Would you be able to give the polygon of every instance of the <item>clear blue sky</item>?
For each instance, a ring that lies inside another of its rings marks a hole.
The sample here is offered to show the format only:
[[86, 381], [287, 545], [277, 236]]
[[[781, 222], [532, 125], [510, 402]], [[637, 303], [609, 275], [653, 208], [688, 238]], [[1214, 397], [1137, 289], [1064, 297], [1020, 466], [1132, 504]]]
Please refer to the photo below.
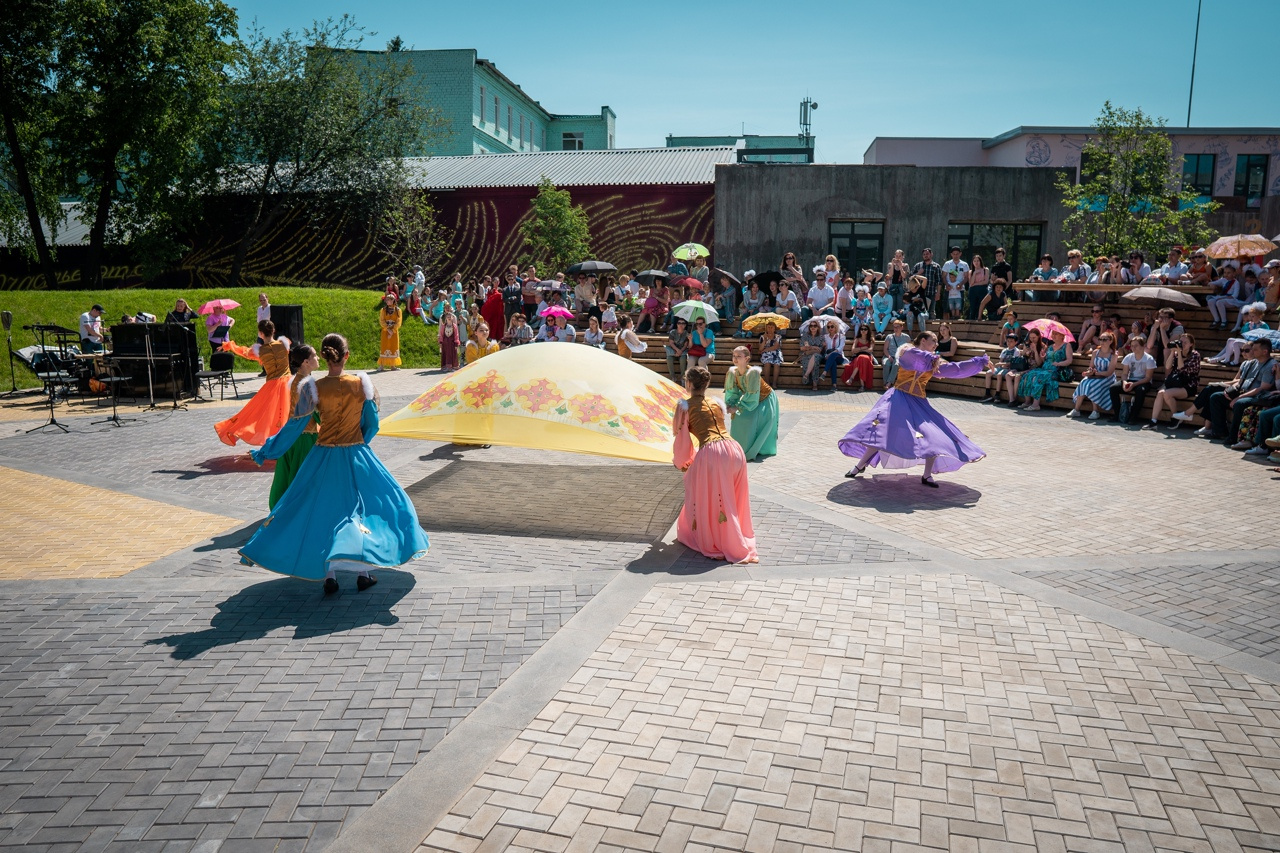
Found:
[[[874, 136], [993, 136], [1020, 125], [1087, 125], [1106, 99], [1185, 125], [1197, 0], [1078, 0], [1068, 5], [1024, 0], [794, 0], [703, 2], [588, 0], [410, 2], [386, 0], [246, 0], [237, 6], [243, 27], [255, 18], [266, 31], [300, 30], [313, 19], [350, 13], [376, 35], [365, 47], [380, 47], [395, 34], [417, 49], [475, 48], [552, 113], [590, 113], [607, 103], [618, 115], [616, 143], [619, 147], [662, 146], [666, 135], [712, 135], [797, 133], [799, 102], [807, 94], [820, 104], [813, 117], [819, 162], [858, 163]], [[1280, 99], [1274, 43], [1280, 0], [1204, 0], [1192, 126], [1280, 126]]]

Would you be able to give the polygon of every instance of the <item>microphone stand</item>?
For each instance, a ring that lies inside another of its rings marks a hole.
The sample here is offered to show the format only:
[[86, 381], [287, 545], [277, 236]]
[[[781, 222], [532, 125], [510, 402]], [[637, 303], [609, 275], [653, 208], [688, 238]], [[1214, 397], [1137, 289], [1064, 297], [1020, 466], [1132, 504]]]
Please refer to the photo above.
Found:
[[174, 355], [173, 338], [173, 323], [167, 321], [165, 324], [167, 348], [170, 372], [170, 384], [172, 395], [172, 410], [187, 410], [187, 404], [180, 402], [178, 380]]
[[151, 333], [150, 324], [147, 324], [144, 334], [145, 351], [148, 374], [149, 400], [150, 404], [146, 410], [147, 411], [159, 410], [155, 403], [153, 377], [153, 357], [151, 343]]

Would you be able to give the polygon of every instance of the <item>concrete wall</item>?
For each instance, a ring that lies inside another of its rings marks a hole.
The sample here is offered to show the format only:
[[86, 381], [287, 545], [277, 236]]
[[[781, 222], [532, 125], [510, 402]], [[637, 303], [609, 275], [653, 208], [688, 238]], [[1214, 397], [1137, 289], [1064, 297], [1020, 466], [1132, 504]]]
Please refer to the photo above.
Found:
[[1057, 169], [950, 168], [844, 165], [740, 165], [717, 166], [715, 189], [715, 265], [732, 270], [776, 268], [785, 251], [796, 251], [803, 267], [818, 264], [828, 251], [828, 221], [835, 219], [883, 220], [886, 257], [900, 247], [914, 264], [923, 247], [933, 247], [937, 261], [944, 260], [950, 222], [1039, 223], [1043, 226], [1043, 248], [1056, 256], [1065, 256], [1061, 227], [1066, 212], [1053, 185]]
[[982, 148], [982, 138], [917, 138], [877, 137], [864, 154], [863, 165], [969, 166], [987, 165], [985, 152]]

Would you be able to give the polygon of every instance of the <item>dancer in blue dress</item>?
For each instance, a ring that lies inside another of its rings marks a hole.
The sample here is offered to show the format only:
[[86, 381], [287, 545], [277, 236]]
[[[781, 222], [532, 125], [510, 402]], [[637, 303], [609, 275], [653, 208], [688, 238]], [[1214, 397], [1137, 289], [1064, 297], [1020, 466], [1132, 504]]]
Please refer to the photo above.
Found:
[[379, 424], [376, 394], [368, 376], [343, 373], [349, 352], [345, 338], [331, 333], [322, 342], [321, 353], [328, 365], [328, 374], [314, 382], [320, 422], [319, 436], [288, 489], [250, 541], [240, 551], [244, 563], [309, 580], [323, 580], [326, 595], [338, 591], [335, 568], [358, 571], [357, 588], [362, 591], [377, 583], [369, 571], [370, 567], [396, 567], [425, 554], [429, 544], [411, 500], [369, 447]]
[[858, 477], [870, 464], [888, 468], [905, 468], [924, 463], [923, 485], [936, 488], [932, 474], [957, 470], [965, 464], [981, 460], [986, 454], [927, 402], [924, 389], [934, 374], [948, 379], [974, 376], [986, 368], [990, 358], [984, 355], [957, 363], [948, 363], [936, 354], [937, 335], [926, 331], [915, 335], [914, 344], [903, 344], [897, 352], [898, 370], [894, 387], [883, 394], [863, 419], [838, 442], [841, 453], [860, 460], [845, 476]]

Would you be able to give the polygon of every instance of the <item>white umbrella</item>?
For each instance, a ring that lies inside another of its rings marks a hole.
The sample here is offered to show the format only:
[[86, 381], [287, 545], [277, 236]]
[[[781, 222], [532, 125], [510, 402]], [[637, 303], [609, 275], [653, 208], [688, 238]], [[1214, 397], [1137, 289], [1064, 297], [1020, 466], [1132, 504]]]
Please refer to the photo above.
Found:
[[715, 308], [708, 304], [696, 299], [683, 301], [674, 306], [673, 311], [674, 316], [693, 322], [700, 318], [704, 319], [708, 324], [717, 322], [720, 318]]
[[[811, 318], [800, 326], [803, 334], [805, 326], [812, 324], [818, 324], [819, 328], [819, 332], [825, 331], [825, 327], [827, 323], [832, 322], [838, 324], [840, 333], [843, 334], [848, 331], [848, 325], [838, 318], [832, 315], [819, 315]], [[812, 331], [808, 334], [815, 334]]]

